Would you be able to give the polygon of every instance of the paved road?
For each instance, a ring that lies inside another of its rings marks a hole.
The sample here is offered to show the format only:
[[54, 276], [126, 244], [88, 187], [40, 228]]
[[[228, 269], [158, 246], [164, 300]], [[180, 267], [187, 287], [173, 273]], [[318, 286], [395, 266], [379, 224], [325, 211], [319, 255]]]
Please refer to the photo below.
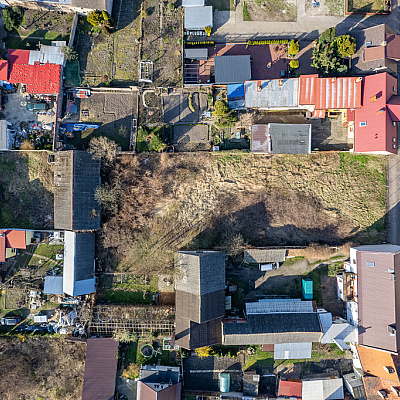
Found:
[[214, 31], [213, 36], [217, 41], [221, 40], [233, 42], [236, 41], [243, 41], [257, 37], [258, 39], [275, 37], [294, 38], [305, 40], [313, 40], [317, 38], [321, 32], [332, 26], [336, 26], [338, 34], [348, 33], [352, 30], [358, 30], [383, 23], [387, 24], [398, 33], [400, 30], [400, 10], [397, 6], [397, 0], [392, 1], [392, 13], [388, 16], [365, 16], [361, 15], [355, 16], [336, 17], [328, 16], [312, 16], [306, 15], [305, 8], [305, 4], [306, 0], [297, 0], [298, 6], [298, 16], [296, 22], [278, 22], [256, 21], [243, 21], [243, 9], [241, 0], [237, 7], [236, 12], [222, 11], [215, 11], [214, 16]]

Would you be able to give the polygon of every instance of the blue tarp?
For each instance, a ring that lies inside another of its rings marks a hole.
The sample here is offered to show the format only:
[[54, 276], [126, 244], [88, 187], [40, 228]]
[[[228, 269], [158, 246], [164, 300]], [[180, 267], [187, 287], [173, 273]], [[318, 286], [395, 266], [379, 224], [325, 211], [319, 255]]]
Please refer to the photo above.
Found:
[[227, 95], [228, 99], [235, 98], [244, 98], [244, 84], [242, 83], [238, 84], [231, 84], [227, 85]]
[[100, 127], [100, 125], [96, 124], [78, 123], [72, 124], [74, 123], [65, 123], [67, 124], [62, 124], [61, 127], [62, 128], [69, 132], [80, 131], [85, 131], [88, 129], [96, 129]]

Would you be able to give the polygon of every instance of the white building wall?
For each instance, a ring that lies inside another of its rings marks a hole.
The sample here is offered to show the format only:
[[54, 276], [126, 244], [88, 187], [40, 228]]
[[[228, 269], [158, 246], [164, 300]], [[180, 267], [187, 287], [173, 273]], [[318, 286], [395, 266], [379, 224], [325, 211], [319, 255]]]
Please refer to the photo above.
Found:
[[346, 307], [347, 321], [351, 324], [355, 326], [358, 326], [358, 306], [357, 302], [353, 301], [349, 302], [346, 302]]

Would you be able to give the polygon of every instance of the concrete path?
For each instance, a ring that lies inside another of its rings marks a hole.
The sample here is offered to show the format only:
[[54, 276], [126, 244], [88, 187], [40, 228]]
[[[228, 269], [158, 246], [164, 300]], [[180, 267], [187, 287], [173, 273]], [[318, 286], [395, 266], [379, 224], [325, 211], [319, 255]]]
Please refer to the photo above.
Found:
[[369, 27], [385, 23], [397, 32], [400, 32], [400, 11], [398, 7], [398, 0], [392, 1], [392, 13], [388, 16], [364, 16], [364, 15], [337, 17], [331, 16], [310, 16], [306, 14], [305, 4], [306, 0], [297, 0], [298, 4], [298, 14], [296, 22], [243, 21], [243, 0], [237, 5], [236, 12], [224, 11], [214, 11], [214, 29], [213, 38], [217, 41], [242, 42], [251, 39], [276, 38], [280, 37], [285, 38], [294, 38], [311, 41], [317, 38], [321, 32], [330, 27], [335, 26], [338, 34], [344, 34], [354, 30], [359, 30]]
[[400, 245], [400, 155], [390, 156], [387, 167], [387, 216], [388, 242], [392, 244]]

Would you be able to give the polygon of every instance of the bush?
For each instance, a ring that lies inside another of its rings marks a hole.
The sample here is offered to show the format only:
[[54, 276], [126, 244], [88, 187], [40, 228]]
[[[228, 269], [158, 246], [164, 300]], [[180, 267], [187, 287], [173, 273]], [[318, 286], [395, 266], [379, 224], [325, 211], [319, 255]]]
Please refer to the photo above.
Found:
[[63, 46], [62, 50], [64, 54], [66, 60], [69, 61], [76, 61], [78, 56], [76, 51], [68, 46]]
[[91, 25], [96, 26], [101, 26], [104, 20], [102, 11], [97, 10], [93, 10], [95, 11], [90, 12], [87, 17], [87, 20]]
[[319, 44], [324, 45], [322, 44], [331, 43], [335, 40], [336, 36], [336, 29], [335, 27], [331, 27], [324, 31], [320, 36], [318, 40]]
[[196, 349], [195, 351], [196, 355], [200, 358], [205, 358], [210, 356], [211, 354], [211, 347], [207, 346], [203, 347], [201, 347]]
[[170, 11], [174, 11], [175, 7], [173, 3], [168, 3], [168, 7]]
[[90, 140], [89, 145], [89, 151], [92, 155], [94, 159], [101, 159], [103, 166], [109, 166], [113, 164], [115, 160], [117, 152], [117, 144], [113, 141], [103, 136], [98, 137], [94, 137]]
[[279, 44], [288, 44], [290, 40], [286, 39], [279, 39], [277, 40], [251, 40], [247, 41], [246, 46], [247, 47], [253, 45], [260, 45]]
[[148, 17], [148, 13], [146, 9], [143, 9], [141, 13], [142, 18], [144, 19]]
[[182, 45], [183, 41], [181, 37], [177, 40], [177, 44], [179, 45]]
[[297, 69], [299, 66], [299, 61], [296, 59], [292, 59], [290, 62], [290, 67], [294, 69]]
[[2, 13], [6, 30], [8, 31], [12, 31], [17, 29], [21, 24], [23, 20], [23, 13], [21, 8], [15, 6], [11, 8], [8, 8], [10, 7], [4, 9]]
[[225, 116], [229, 111], [229, 107], [226, 101], [221, 100], [217, 100], [219, 101], [216, 101], [214, 106], [216, 115], [221, 116]]
[[193, 93], [191, 93], [190, 92], [188, 101], [189, 103], [189, 108], [194, 114], [195, 110], [193, 106], [192, 99]]
[[352, 36], [348, 35], [341, 35], [343, 36], [339, 36], [336, 40], [337, 49], [339, 54], [342, 58], [349, 57], [350, 57], [355, 53], [356, 49], [356, 44], [355, 40]]
[[289, 56], [293, 56], [297, 54], [299, 50], [299, 43], [297, 41], [293, 40], [291, 40], [289, 46], [288, 54]]

